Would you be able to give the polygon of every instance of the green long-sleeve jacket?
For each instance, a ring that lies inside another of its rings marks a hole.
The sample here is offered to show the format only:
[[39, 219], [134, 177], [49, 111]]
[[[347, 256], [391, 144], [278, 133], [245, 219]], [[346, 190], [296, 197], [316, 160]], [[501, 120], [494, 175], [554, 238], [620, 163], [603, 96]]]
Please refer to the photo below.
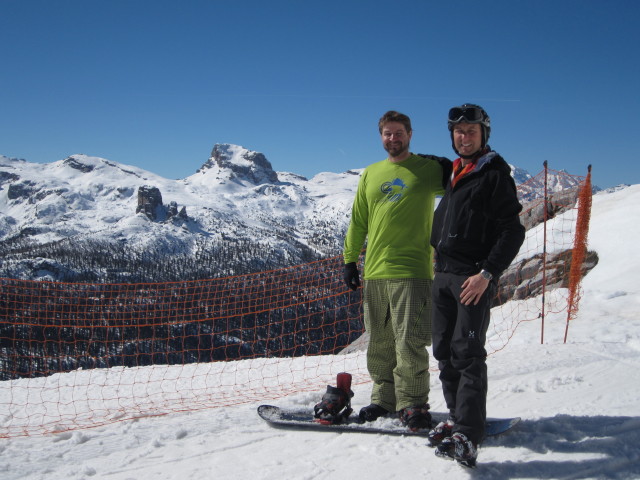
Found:
[[430, 236], [436, 196], [444, 193], [443, 180], [450, 171], [450, 160], [440, 157], [412, 155], [401, 163], [393, 163], [387, 159], [373, 164], [366, 168], [361, 176], [352, 209], [351, 222], [344, 243], [344, 263], [357, 262], [366, 239], [367, 243], [364, 279], [407, 278], [433, 278], [432, 255]]

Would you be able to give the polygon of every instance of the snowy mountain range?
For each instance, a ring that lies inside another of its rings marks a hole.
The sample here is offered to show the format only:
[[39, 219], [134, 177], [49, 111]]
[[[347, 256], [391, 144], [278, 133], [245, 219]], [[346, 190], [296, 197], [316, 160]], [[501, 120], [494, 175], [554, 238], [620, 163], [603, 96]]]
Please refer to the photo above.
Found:
[[[275, 172], [264, 154], [229, 144], [216, 144], [209, 158], [194, 174], [183, 179], [171, 180], [142, 169], [101, 158], [78, 154], [47, 164], [31, 163], [25, 160], [0, 156], [0, 276], [15, 278], [66, 281], [168, 281], [189, 278], [210, 278], [251, 272], [297, 264], [340, 253], [361, 169], [337, 173], [321, 173], [310, 179], [288, 172]], [[516, 184], [532, 180], [531, 174], [512, 166]], [[561, 176], [549, 182], [552, 192], [573, 186], [559, 183]], [[540, 196], [540, 187], [529, 185], [528, 196]]]

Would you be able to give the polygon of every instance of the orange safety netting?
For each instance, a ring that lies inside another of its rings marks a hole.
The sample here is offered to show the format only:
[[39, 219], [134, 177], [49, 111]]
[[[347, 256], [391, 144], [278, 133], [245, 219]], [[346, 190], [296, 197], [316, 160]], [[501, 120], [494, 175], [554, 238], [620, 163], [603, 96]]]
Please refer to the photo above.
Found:
[[587, 251], [587, 239], [589, 228], [592, 199], [591, 172], [591, 166], [589, 166], [589, 171], [586, 179], [580, 189], [578, 199], [578, 212], [576, 224], [573, 254], [570, 272], [569, 273], [569, 293], [567, 309], [568, 310], [564, 341], [566, 341], [568, 334], [569, 321], [576, 318], [580, 299], [581, 297], [580, 285], [583, 274], [583, 267]]
[[[351, 372], [355, 383], [369, 382], [364, 349], [356, 347], [363, 333], [361, 289], [353, 293], [342, 284], [342, 258], [338, 256], [311, 263], [248, 275], [185, 282], [129, 284], [86, 284], [0, 279], [0, 426], [0, 437], [40, 434], [90, 427], [130, 418], [275, 399], [291, 393], [322, 390], [341, 371]], [[527, 238], [517, 258], [502, 279], [487, 338], [487, 351], [491, 355], [505, 347], [521, 322], [537, 320], [541, 315], [540, 296], [548, 289], [566, 290], [578, 215], [575, 205], [577, 193], [536, 197], [533, 193], [545, 172], [518, 187], [523, 204], [522, 221], [529, 226]], [[548, 295], [543, 308], [548, 315], [578, 309], [567, 304], [568, 294]], [[539, 272], [551, 272], [544, 283]], [[587, 202], [580, 200], [579, 208], [587, 208]], [[584, 184], [582, 177], [567, 176]]]

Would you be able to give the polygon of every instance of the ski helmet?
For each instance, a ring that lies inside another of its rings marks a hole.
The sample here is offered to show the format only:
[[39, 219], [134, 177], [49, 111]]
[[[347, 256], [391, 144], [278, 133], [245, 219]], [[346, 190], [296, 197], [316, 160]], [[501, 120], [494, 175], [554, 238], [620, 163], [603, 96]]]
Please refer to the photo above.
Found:
[[490, 122], [490, 118], [484, 109], [478, 105], [472, 104], [464, 104], [460, 106], [451, 108], [449, 111], [448, 120], [448, 129], [450, 130], [453, 149], [457, 153], [453, 139], [453, 132], [454, 126], [460, 123], [480, 124], [483, 132], [481, 150], [487, 145], [491, 129]]

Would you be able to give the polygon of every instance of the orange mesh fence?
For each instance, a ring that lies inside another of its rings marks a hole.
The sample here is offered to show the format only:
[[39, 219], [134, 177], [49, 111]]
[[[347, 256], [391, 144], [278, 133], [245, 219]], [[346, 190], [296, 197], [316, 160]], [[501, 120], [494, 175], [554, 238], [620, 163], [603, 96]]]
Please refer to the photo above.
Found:
[[[0, 437], [41, 434], [91, 427], [131, 418], [269, 400], [293, 393], [322, 391], [342, 371], [352, 372], [354, 384], [369, 382], [364, 349], [352, 348], [363, 333], [361, 291], [348, 291], [342, 281], [342, 258], [338, 256], [307, 264], [249, 275], [183, 282], [131, 284], [86, 284], [0, 279]], [[553, 200], [554, 215], [546, 222], [539, 223], [540, 213], [549, 209], [550, 198], [535, 198], [533, 185], [541, 179], [535, 177], [518, 188], [525, 206], [521, 217], [530, 227], [519, 256], [503, 277], [493, 311], [487, 346], [489, 355], [499, 351], [509, 342], [521, 322], [538, 320], [541, 312], [540, 295], [546, 288], [556, 291], [544, 304], [550, 315], [567, 311], [568, 268], [576, 226], [575, 194]], [[551, 268], [546, 286], [539, 280], [541, 268]], [[543, 224], [548, 231], [546, 249], [541, 245]]]
[[568, 310], [566, 327], [565, 332], [565, 343], [568, 335], [569, 322], [576, 318], [581, 294], [580, 285], [583, 274], [583, 267], [587, 251], [587, 237], [589, 228], [592, 198], [591, 174], [589, 165], [589, 172], [585, 181], [580, 190], [578, 200], [578, 215], [576, 223], [575, 236], [572, 262], [569, 274], [569, 293], [567, 310]]

